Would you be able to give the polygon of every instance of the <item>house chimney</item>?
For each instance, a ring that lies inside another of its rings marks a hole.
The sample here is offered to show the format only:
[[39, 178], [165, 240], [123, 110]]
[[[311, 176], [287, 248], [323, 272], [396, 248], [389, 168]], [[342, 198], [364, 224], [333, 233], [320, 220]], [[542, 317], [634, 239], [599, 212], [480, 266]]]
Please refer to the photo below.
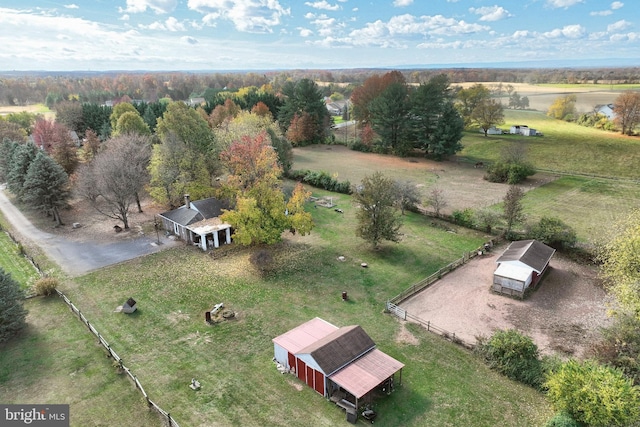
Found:
[[187, 209], [190, 209], [190, 198], [189, 194], [185, 194], [184, 196], [185, 206]]

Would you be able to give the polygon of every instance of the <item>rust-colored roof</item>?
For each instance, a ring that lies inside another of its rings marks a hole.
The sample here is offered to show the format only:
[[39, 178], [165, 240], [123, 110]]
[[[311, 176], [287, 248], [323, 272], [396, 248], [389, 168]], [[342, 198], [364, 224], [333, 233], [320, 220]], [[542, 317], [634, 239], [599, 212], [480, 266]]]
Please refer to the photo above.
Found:
[[361, 357], [329, 377], [334, 382], [359, 399], [370, 391], [374, 389], [384, 381], [403, 368], [404, 364], [390, 356], [377, 349], [373, 349]]
[[325, 374], [330, 375], [352, 361], [375, 347], [375, 343], [373, 341], [360, 326], [354, 325], [341, 328], [300, 350], [298, 354], [310, 354]]
[[337, 327], [317, 317], [271, 340], [292, 354], [300, 353], [300, 350], [314, 343], [337, 330]]

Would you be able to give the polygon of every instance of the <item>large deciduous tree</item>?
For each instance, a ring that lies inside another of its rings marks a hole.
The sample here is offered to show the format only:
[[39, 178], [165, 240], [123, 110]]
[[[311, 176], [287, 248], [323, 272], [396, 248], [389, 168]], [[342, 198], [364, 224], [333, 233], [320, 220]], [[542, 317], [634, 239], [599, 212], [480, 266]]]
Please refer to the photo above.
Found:
[[69, 198], [69, 183], [68, 177], [64, 169], [54, 160], [42, 151], [39, 151], [29, 167], [23, 186], [23, 201], [33, 208], [51, 214], [58, 225], [63, 225], [59, 212], [61, 208], [65, 207]]
[[553, 406], [558, 411], [567, 412], [575, 420], [586, 425], [597, 427], [619, 427], [635, 425], [640, 419], [640, 388], [634, 386], [631, 380], [624, 376], [623, 372], [617, 369], [591, 361], [583, 361], [569, 360], [549, 375], [545, 385], [547, 389], [547, 395]]
[[602, 263], [601, 271], [610, 291], [614, 295], [622, 310], [632, 313], [636, 318], [640, 319], [640, 216], [640, 210], [634, 210], [623, 220], [616, 224], [612, 237], [603, 245], [600, 256]]
[[43, 119], [40, 119], [36, 121], [32, 135], [36, 145], [51, 155], [65, 170], [70, 176], [75, 170], [79, 161], [77, 153], [78, 148], [70, 133], [70, 129], [64, 124]]
[[353, 106], [353, 119], [363, 125], [369, 123], [371, 118], [369, 108], [369, 104], [376, 98], [392, 83], [399, 83], [405, 85], [406, 81], [403, 75], [398, 71], [392, 71], [381, 76], [375, 75], [368, 78], [364, 81], [363, 85], [356, 88], [351, 95], [350, 101]]
[[81, 196], [88, 200], [96, 210], [105, 216], [117, 220], [122, 221], [124, 230], [129, 228], [129, 214], [130, 206], [134, 203], [139, 202], [139, 193], [148, 181], [148, 167], [150, 155], [150, 143], [148, 138], [140, 135], [128, 134], [108, 140], [105, 144], [105, 148], [98, 153], [91, 163], [87, 164], [79, 171], [77, 190]]
[[63, 123], [69, 129], [80, 133], [84, 133], [83, 107], [81, 103], [76, 101], [63, 101], [55, 105], [56, 117], [56, 121]]
[[640, 123], [640, 93], [635, 91], [625, 91], [617, 97], [614, 103], [614, 110], [615, 116], [614, 121], [624, 135], [625, 134], [632, 135], [636, 126]]
[[226, 185], [228, 194], [235, 198], [235, 207], [223, 213], [221, 219], [234, 227], [234, 241], [242, 245], [271, 244], [280, 241], [283, 231], [288, 230], [305, 235], [312, 229], [313, 223], [310, 215], [304, 211], [303, 202], [310, 196], [301, 185], [297, 185], [289, 202], [285, 204], [285, 198], [280, 186], [279, 177], [282, 171], [278, 163], [277, 154], [271, 145], [268, 134], [264, 132], [254, 137], [246, 136], [232, 144], [222, 153], [221, 158], [229, 173]]
[[547, 116], [560, 120], [571, 121], [575, 119], [576, 115], [576, 108], [575, 106], [577, 98], [575, 94], [571, 94], [561, 97], [557, 98], [549, 108], [547, 112]]
[[500, 125], [504, 123], [504, 113], [502, 104], [494, 100], [482, 100], [473, 110], [470, 117], [471, 122], [479, 126], [483, 130], [485, 138], [489, 129], [497, 125]]
[[356, 235], [371, 243], [373, 247], [377, 248], [381, 241], [386, 240], [399, 243], [401, 236], [400, 231], [402, 220], [396, 204], [396, 187], [393, 180], [384, 176], [381, 172], [376, 172], [370, 176], [366, 176], [353, 194], [353, 199], [358, 207], [356, 214], [357, 222]]
[[4, 343], [22, 331], [26, 326], [26, 318], [27, 312], [23, 306], [24, 294], [20, 288], [19, 284], [7, 273], [0, 267], [0, 343]]
[[149, 127], [137, 111], [135, 112], [127, 112], [123, 114], [118, 118], [116, 126], [113, 130], [112, 135], [113, 137], [131, 133], [141, 135], [150, 135], [151, 133]]
[[491, 95], [490, 89], [482, 84], [474, 84], [472, 87], [460, 89], [457, 94], [458, 101], [457, 106], [459, 112], [463, 119], [466, 127], [471, 123], [471, 117], [472, 113], [477, 106], [477, 105], [486, 100], [490, 99]]

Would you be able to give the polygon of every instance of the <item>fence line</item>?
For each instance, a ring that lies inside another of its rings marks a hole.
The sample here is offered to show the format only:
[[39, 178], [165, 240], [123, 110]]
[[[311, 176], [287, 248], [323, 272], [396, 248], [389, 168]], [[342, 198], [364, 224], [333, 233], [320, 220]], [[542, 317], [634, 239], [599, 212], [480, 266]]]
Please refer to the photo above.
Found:
[[412, 296], [425, 289], [450, 272], [463, 265], [474, 257], [482, 255], [487, 248], [487, 245], [492, 246], [494, 242], [488, 242], [474, 251], [465, 252], [462, 257], [456, 260], [427, 277], [412, 285], [386, 302], [385, 309], [400, 319], [405, 320], [410, 319], [424, 327], [429, 331], [437, 334], [455, 343], [463, 346], [467, 348], [472, 348], [476, 345], [466, 342], [458, 337], [453, 333], [438, 327], [432, 323], [409, 313], [398, 305], [403, 301]]
[[434, 324], [419, 317], [411, 314], [402, 308], [387, 300], [386, 307], [387, 311], [393, 314], [397, 317], [405, 321], [410, 320], [422, 326], [428, 331], [436, 334], [452, 342], [472, 350], [476, 345], [466, 341], [456, 336], [455, 332], [450, 332], [439, 327]]
[[179, 427], [178, 423], [172, 418], [168, 412], [164, 411], [161, 407], [151, 400], [140, 382], [130, 369], [124, 365], [123, 359], [114, 351], [106, 340], [90, 322], [78, 308], [64, 293], [56, 289], [58, 295], [68, 306], [71, 310], [87, 327], [92, 334], [98, 338], [99, 342], [108, 351], [108, 357], [111, 357], [118, 364], [118, 368], [124, 372], [133, 382], [135, 386], [141, 393], [149, 406], [154, 408], [158, 413], [164, 417], [169, 427]]
[[[149, 406], [154, 408], [164, 419], [169, 427], [179, 427], [179, 424], [171, 417], [170, 413], [167, 412], [149, 398], [141, 383], [128, 367], [125, 366], [121, 357], [114, 351], [106, 340], [89, 321], [75, 304], [63, 293], [57, 289], [54, 289], [58, 295], [78, 318], [82, 322], [86, 325], [91, 333], [97, 337], [101, 345], [107, 350], [108, 356], [118, 363], [118, 368], [126, 373], [129, 378], [133, 381], [135, 386], [141, 393]], [[21, 254], [30, 261], [41, 276], [44, 276], [44, 274], [39, 266], [32, 257], [27, 254], [21, 244], [7, 229], [3, 230], [17, 246], [19, 245]]]

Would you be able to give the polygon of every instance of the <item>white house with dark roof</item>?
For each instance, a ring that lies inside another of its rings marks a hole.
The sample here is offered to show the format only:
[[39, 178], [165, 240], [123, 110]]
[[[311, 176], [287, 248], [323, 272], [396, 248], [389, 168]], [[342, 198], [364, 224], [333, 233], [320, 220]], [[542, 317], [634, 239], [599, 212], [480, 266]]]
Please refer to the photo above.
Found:
[[531, 287], [534, 289], [548, 268], [551, 260], [556, 250], [536, 240], [524, 240], [522, 241], [513, 241], [496, 261], [498, 266], [494, 272], [492, 289], [497, 292], [509, 295], [514, 295], [523, 298], [526, 290]]
[[225, 203], [215, 198], [204, 199], [192, 202], [187, 194], [185, 197], [185, 204], [176, 209], [159, 214], [163, 225], [164, 229], [188, 243], [196, 244], [204, 250], [212, 248], [218, 248], [222, 242], [226, 244], [231, 243], [231, 225], [222, 222], [219, 217], [222, 213], [222, 209], [228, 208]]
[[274, 360], [313, 389], [350, 413], [357, 410], [363, 399], [371, 401], [371, 394], [376, 388], [393, 385], [395, 373], [400, 372], [399, 384], [401, 381], [401, 372], [404, 364], [377, 349], [373, 341], [360, 326], [355, 325], [339, 328], [322, 319], [316, 317], [273, 339], [274, 347]]

